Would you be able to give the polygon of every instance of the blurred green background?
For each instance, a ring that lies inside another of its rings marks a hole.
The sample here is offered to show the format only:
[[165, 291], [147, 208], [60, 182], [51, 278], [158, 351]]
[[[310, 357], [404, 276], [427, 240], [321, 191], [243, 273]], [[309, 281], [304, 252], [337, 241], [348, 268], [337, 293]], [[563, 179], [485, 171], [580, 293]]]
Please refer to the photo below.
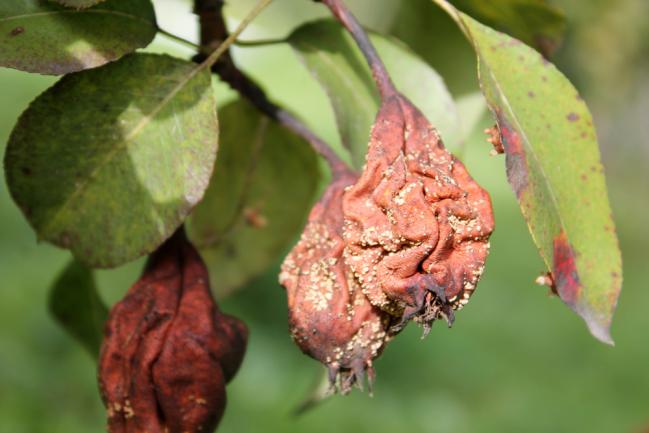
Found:
[[[397, 432], [466, 433], [495, 432], [638, 433], [649, 430], [649, 284], [646, 277], [649, 261], [649, 4], [646, 0], [558, 0], [553, 2], [567, 13], [567, 38], [553, 60], [575, 83], [594, 112], [624, 261], [624, 285], [613, 326], [614, 348], [603, 345], [590, 336], [580, 319], [533, 281], [543, 268], [505, 179], [503, 158], [487, 158], [489, 148], [479, 128], [469, 143], [465, 159], [477, 179], [492, 193], [497, 223], [487, 269], [477, 293], [450, 330], [438, 324], [424, 342], [419, 339], [421, 331], [412, 325], [390, 345], [376, 364], [377, 376], [374, 397], [358, 392], [331, 399], [297, 419], [290, 414], [317, 381], [322, 368], [295, 347], [287, 334], [285, 296], [276, 281], [277, 267], [222, 302], [222, 308], [245, 319], [251, 328], [249, 351], [239, 375], [228, 388], [228, 409], [218, 431], [237, 433], [274, 432]], [[46, 302], [49, 285], [68, 259], [68, 253], [35, 241], [35, 235], [9, 197], [4, 181], [0, 186], [0, 433], [84, 433], [104, 431], [104, 412], [97, 393], [94, 361], [47, 315]], [[351, 7], [368, 27], [400, 37], [441, 72], [456, 97], [477, 90], [473, 55], [451, 23], [426, 0], [349, 0]], [[332, 112], [322, 91], [285, 46], [235, 49], [236, 58], [275, 98], [300, 113], [316, 131], [331, 142], [338, 142]], [[4, 146], [16, 118], [32, 99], [56, 79], [0, 68], [0, 143]], [[308, 1], [276, 0], [243, 38], [281, 37], [306, 20], [326, 15], [322, 7]], [[156, 0], [155, 5], [162, 28], [195, 40], [196, 25], [189, 3], [181, 0]], [[140, 261], [116, 270], [99, 272], [100, 292], [108, 303], [115, 302], [138, 276]], [[160, 37], [151, 48], [188, 56], [192, 52]], [[227, 11], [234, 24], [252, 4], [251, 0], [240, 0]]]

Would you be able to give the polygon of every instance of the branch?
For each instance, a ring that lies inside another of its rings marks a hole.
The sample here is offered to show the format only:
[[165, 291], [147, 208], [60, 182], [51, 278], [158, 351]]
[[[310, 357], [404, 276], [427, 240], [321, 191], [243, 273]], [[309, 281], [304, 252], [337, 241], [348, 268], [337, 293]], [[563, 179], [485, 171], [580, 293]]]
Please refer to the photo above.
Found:
[[[307, 141], [317, 153], [326, 159], [332, 171], [334, 178], [350, 172], [350, 168], [338, 157], [328, 144], [314, 134], [311, 130], [292, 114], [270, 101], [262, 89], [240, 70], [236, 66], [229, 52], [224, 53], [212, 67], [212, 71], [218, 75], [243, 97], [250, 101], [257, 109]], [[229, 36], [222, 13], [223, 0], [194, 0], [194, 12], [199, 16], [200, 28], [200, 40], [201, 52], [195, 57], [195, 61], [203, 61], [210, 52]]]
[[370, 41], [367, 34], [354, 16], [349, 10], [342, 0], [319, 0], [329, 8], [336, 19], [348, 30], [366, 59], [378, 88], [382, 100], [398, 93], [390, 78], [389, 74], [373, 45]]
[[[229, 58], [229, 49], [232, 44], [245, 29], [264, 8], [270, 4], [273, 0], [259, 0], [255, 6], [243, 19], [233, 33], [218, 41], [218, 44], [214, 44], [210, 46], [205, 45], [209, 50], [204, 56], [196, 70], [199, 71], [205, 68], [213, 68], [225, 53]], [[219, 1], [222, 7], [222, 0]]]

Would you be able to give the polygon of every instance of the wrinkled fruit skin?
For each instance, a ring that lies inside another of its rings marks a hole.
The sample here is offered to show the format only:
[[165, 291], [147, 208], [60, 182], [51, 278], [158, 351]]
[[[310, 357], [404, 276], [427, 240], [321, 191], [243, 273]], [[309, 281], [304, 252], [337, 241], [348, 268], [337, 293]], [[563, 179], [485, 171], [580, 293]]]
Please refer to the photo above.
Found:
[[489, 195], [471, 177], [462, 163], [445, 149], [437, 131], [405, 97], [397, 94], [384, 100], [372, 130], [365, 167], [358, 181], [345, 192], [343, 201], [344, 223], [344, 259], [353, 272], [355, 280], [373, 305], [402, 319], [398, 327], [402, 327], [409, 319], [414, 318], [429, 328], [434, 320], [443, 317], [452, 324], [453, 312], [467, 303], [482, 273], [489, 248], [488, 239], [495, 225]]
[[349, 174], [334, 180], [312, 210], [300, 240], [286, 258], [281, 267], [280, 283], [285, 287], [288, 299], [289, 325], [292, 337], [304, 353], [325, 364], [329, 368], [331, 385], [337, 384], [341, 392], [347, 393], [355, 382], [361, 387], [366, 371], [371, 382], [373, 375], [372, 362], [381, 352], [389, 337], [387, 330], [390, 324], [390, 317], [379, 309], [370, 304], [343, 259], [344, 243], [342, 236], [343, 217], [342, 210], [343, 190], [355, 181], [356, 176]]
[[195, 249], [187, 241], [182, 233], [177, 233], [151, 256], [142, 276], [129, 290], [124, 299], [114, 306], [106, 325], [99, 365], [99, 385], [108, 416], [109, 433], [179, 433], [212, 432], [222, 416], [226, 402], [225, 385], [235, 374], [243, 360], [248, 334], [246, 326], [236, 318], [220, 313], [209, 291], [207, 269]]

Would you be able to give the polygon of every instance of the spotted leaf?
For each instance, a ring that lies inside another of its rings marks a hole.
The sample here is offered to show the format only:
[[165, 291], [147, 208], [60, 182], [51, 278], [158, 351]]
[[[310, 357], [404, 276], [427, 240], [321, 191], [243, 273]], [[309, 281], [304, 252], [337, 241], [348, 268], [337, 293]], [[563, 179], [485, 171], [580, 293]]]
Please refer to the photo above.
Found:
[[610, 325], [621, 287], [621, 258], [614, 223], [612, 218], [596, 135], [589, 109], [567, 78], [537, 52], [520, 41], [486, 26], [454, 8], [444, 0], [434, 0], [454, 18], [471, 43], [478, 57], [480, 83], [488, 104], [496, 119], [506, 157], [506, 167], [508, 179], [516, 195], [532, 236], [551, 274], [550, 280], [561, 299], [585, 320], [592, 334], [601, 341], [611, 344]]

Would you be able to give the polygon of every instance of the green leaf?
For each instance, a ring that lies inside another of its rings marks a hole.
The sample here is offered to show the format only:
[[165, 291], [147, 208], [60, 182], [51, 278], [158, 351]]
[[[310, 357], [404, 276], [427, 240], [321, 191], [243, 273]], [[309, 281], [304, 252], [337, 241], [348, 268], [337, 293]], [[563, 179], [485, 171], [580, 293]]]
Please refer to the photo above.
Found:
[[[150, 43], [157, 32], [154, 10], [149, 0], [108, 0], [90, 9], [71, 9], [43, 0], [1, 0], [0, 5], [0, 65], [25, 71], [53, 75], [59, 75], [100, 66]], [[87, 1], [74, 1], [75, 4], [91, 3]]]
[[222, 295], [232, 291], [263, 271], [270, 265], [277, 262], [278, 258], [290, 245], [300, 233], [314, 198], [319, 179], [319, 170], [316, 155], [307, 143], [259, 113], [244, 101], [236, 101], [224, 107], [219, 113], [221, 128], [220, 147], [214, 175], [204, 199], [196, 208], [188, 221], [188, 234], [208, 264], [213, 288]]
[[103, 67], [68, 75], [38, 97], [22, 115], [11, 135], [5, 157], [7, 181], [11, 194], [40, 238], [71, 250], [80, 262], [93, 267], [113, 267], [149, 253], [173, 233], [204, 194], [212, 172], [218, 141], [216, 105], [210, 82], [210, 72], [189, 62], [162, 55], [133, 54]]
[[391, 34], [408, 45], [413, 50], [428, 64], [432, 66], [444, 79], [446, 85], [454, 96], [478, 91], [479, 87], [475, 80], [471, 79], [476, 62], [474, 52], [466, 42], [464, 36], [453, 20], [439, 8], [431, 8], [430, 0], [409, 0], [405, 2], [400, 2], [400, 7], [391, 30]]
[[328, 369], [324, 368], [319, 370], [315, 379], [315, 380], [305, 394], [300, 400], [296, 407], [292, 410], [292, 414], [296, 417], [301, 416], [310, 411], [320, 406], [327, 400], [334, 395], [330, 381]]
[[[370, 128], [373, 123], [379, 107], [379, 96], [369, 70], [360, 52], [350, 37], [339, 24], [331, 20], [321, 20], [303, 25], [292, 33], [288, 40], [298, 56], [323, 87], [331, 101], [343, 144], [351, 152], [354, 165], [359, 168], [364, 164]], [[417, 105], [434, 125], [439, 129], [446, 142], [452, 146], [457, 145], [461, 135], [458, 116], [452, 99], [441, 78], [434, 70], [398, 41], [374, 34], [370, 37], [393, 79], [397, 88]]]
[[54, 2], [65, 6], [79, 9], [86, 8], [93, 6], [106, 0], [49, 0]]
[[553, 278], [556, 290], [563, 301], [585, 320], [592, 334], [603, 342], [612, 344], [610, 325], [621, 287], [621, 258], [607, 193], [596, 135], [588, 108], [568, 79], [537, 52], [519, 41], [494, 30], [455, 10], [447, 2], [439, 2], [463, 28], [478, 56], [480, 82], [488, 104], [496, 119], [505, 149], [507, 174], [535, 242]]
[[462, 160], [468, 141], [480, 125], [482, 120], [487, 116], [488, 109], [483, 96], [479, 91], [466, 94], [456, 98], [456, 104], [458, 113], [461, 120], [461, 138], [458, 149], [451, 149], [456, 156]]
[[52, 315], [62, 326], [66, 331], [79, 341], [88, 352], [95, 357], [98, 356], [103, 336], [103, 327], [108, 315], [108, 311], [98, 294], [94, 278], [91, 270], [76, 261], [72, 260], [58, 277], [50, 291], [49, 300], [49, 308]]
[[563, 13], [557, 8], [549, 4], [544, 0], [453, 0], [455, 6], [472, 16], [493, 27], [508, 34], [537, 49], [547, 57], [555, 51], [561, 43], [565, 32], [565, 18]]

